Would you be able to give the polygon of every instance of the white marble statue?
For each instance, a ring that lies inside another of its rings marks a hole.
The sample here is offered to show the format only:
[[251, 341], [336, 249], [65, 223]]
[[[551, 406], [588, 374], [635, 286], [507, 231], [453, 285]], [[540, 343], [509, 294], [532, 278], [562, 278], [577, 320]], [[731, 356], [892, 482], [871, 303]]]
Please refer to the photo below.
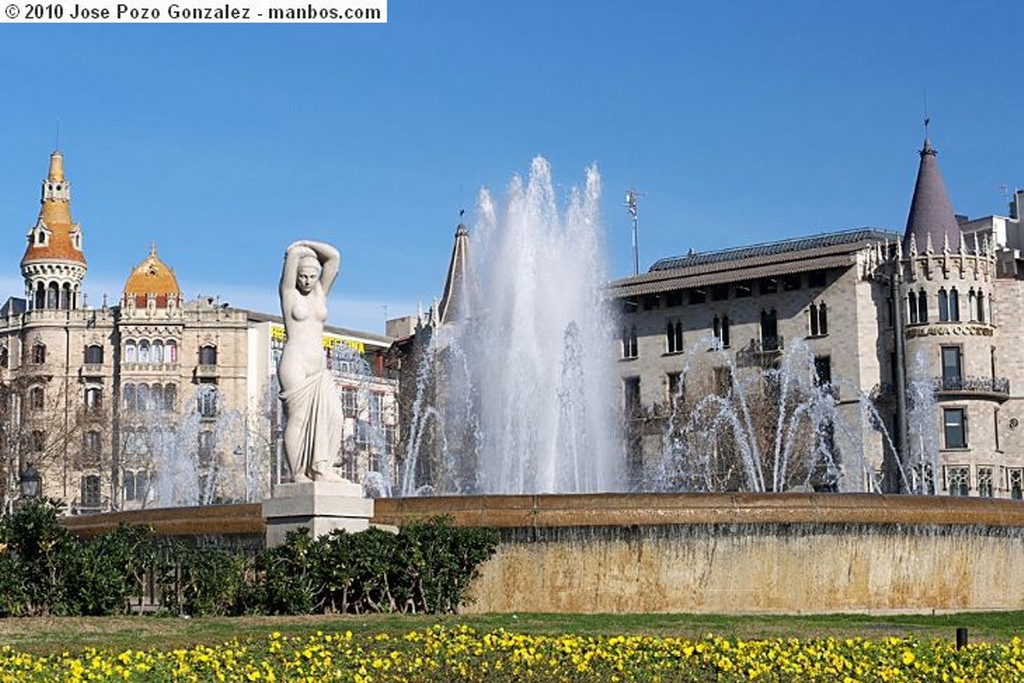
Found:
[[331, 376], [326, 367], [326, 357], [322, 342], [324, 323], [327, 317], [326, 298], [340, 270], [340, 255], [337, 249], [327, 244], [300, 239], [287, 247], [280, 285], [280, 300], [287, 339], [278, 366], [278, 376], [285, 416], [284, 447], [295, 482], [314, 481], [341, 481], [332, 466], [340, 450], [344, 417], [341, 402]]

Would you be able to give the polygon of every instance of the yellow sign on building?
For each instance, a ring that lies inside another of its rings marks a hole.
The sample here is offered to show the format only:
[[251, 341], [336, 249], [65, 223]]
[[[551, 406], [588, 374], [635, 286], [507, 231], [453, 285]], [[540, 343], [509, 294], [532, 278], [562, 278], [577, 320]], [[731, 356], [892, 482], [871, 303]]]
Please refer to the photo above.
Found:
[[[322, 338], [322, 344], [325, 349], [331, 349], [342, 345], [347, 346], [360, 354], [365, 354], [365, 346], [363, 342], [356, 340], [336, 335], [324, 334]], [[279, 325], [270, 325], [271, 341], [279, 342], [283, 344], [286, 340], [286, 335], [284, 327]]]

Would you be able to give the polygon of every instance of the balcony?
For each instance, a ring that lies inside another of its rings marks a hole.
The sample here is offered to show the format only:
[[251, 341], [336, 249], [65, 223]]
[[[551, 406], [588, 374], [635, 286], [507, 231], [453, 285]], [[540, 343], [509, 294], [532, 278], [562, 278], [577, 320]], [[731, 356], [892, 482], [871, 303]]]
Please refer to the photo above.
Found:
[[219, 375], [218, 366], [211, 364], [200, 364], [195, 367], [194, 376], [196, 380], [215, 380]]
[[104, 375], [104, 367], [102, 363], [86, 363], [81, 367], [80, 374], [81, 377], [100, 377]]
[[978, 396], [996, 399], [1002, 401], [1009, 398], [1010, 390], [1008, 378], [1002, 377], [998, 378], [992, 377], [971, 377], [943, 377], [933, 378], [933, 386], [937, 396]]
[[778, 356], [784, 350], [784, 336], [763, 336], [750, 339], [748, 344], [737, 351], [736, 356], [736, 364], [741, 367], [746, 367], [765, 364]]

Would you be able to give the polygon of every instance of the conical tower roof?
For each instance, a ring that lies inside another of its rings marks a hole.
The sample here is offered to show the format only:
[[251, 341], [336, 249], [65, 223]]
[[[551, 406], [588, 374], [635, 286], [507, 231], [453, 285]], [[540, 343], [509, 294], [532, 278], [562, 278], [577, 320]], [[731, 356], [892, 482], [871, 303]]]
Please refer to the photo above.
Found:
[[473, 294], [475, 286], [470, 270], [469, 255], [469, 232], [465, 225], [460, 223], [456, 229], [454, 246], [442, 297], [437, 307], [439, 324], [458, 321], [471, 317], [475, 303]]
[[22, 266], [32, 263], [51, 261], [71, 261], [84, 265], [86, 261], [81, 248], [81, 240], [80, 227], [73, 222], [70, 209], [70, 182], [65, 178], [63, 154], [59, 151], [55, 151], [51, 154], [48, 175], [43, 184], [40, 213], [35, 226], [29, 231], [27, 247], [21, 262]]
[[126, 297], [146, 296], [151, 294], [157, 297], [159, 302], [169, 295], [180, 298], [180, 289], [173, 270], [158, 257], [155, 242], [151, 247], [149, 255], [137, 266], [132, 271], [124, 287], [124, 293]]
[[904, 250], [908, 247], [912, 236], [919, 250], [925, 250], [930, 236], [930, 243], [936, 251], [941, 250], [945, 244], [952, 250], [958, 249], [961, 241], [961, 231], [947, 193], [937, 161], [937, 152], [931, 145], [930, 140], [926, 137], [923, 147], [920, 151], [920, 164], [903, 242]]

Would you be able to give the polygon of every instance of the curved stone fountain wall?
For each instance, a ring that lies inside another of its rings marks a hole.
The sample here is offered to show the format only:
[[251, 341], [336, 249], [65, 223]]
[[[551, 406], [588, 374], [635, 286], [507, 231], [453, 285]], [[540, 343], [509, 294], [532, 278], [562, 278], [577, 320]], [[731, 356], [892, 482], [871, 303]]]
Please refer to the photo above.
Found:
[[[1024, 503], [1006, 500], [855, 494], [596, 494], [570, 495], [477, 496], [377, 499], [373, 523], [398, 525], [411, 519], [447, 514], [459, 525], [499, 528], [503, 539], [495, 556], [484, 565], [472, 589], [474, 612], [772, 612], [776, 613], [1024, 609], [1024, 582], [1018, 581], [1024, 556]], [[222, 506], [226, 509], [193, 522], [204, 533], [212, 533], [223, 518], [226, 533], [251, 533], [260, 525], [258, 506]], [[189, 517], [203, 515], [202, 508], [180, 509], [181, 520], [173, 521], [173, 511], [161, 510], [159, 522], [172, 534], [187, 532]], [[81, 533], [99, 530], [100, 515], [68, 519], [69, 526]], [[123, 521], [151, 523], [146, 513], [120, 513], [108, 525]]]

